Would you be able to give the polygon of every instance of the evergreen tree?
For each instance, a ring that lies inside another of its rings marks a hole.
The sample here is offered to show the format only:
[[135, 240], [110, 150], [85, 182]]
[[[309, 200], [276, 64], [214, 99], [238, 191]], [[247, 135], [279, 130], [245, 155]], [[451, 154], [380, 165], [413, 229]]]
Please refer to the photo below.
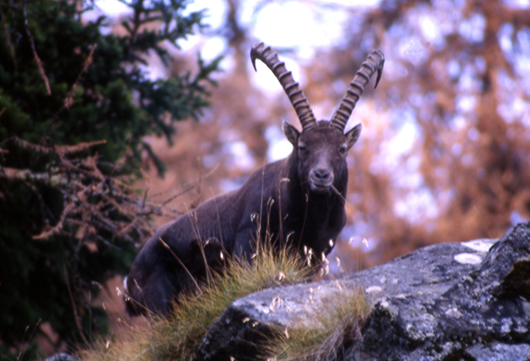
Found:
[[147, 53], [156, 54], [167, 66], [171, 60], [168, 44], [178, 50], [178, 41], [204, 27], [204, 12], [184, 12], [187, 2], [182, 0], [133, 0], [125, 2], [132, 10], [132, 14], [121, 22], [126, 35], [106, 34], [100, 30], [109, 21], [104, 16], [88, 22], [81, 16], [94, 5], [89, 2], [61, 0], [13, 0], [0, 2], [0, 219], [0, 353], [13, 358], [24, 348], [26, 359], [40, 355], [37, 346], [32, 344], [41, 323], [49, 323], [59, 336], [58, 347], [64, 342], [90, 341], [90, 336], [106, 330], [108, 323], [104, 310], [91, 306], [90, 299], [96, 297], [101, 284], [118, 273], [125, 274], [132, 262], [139, 242], [150, 234], [146, 219], [156, 208], [131, 191], [129, 184], [138, 176], [142, 157], [148, 157], [163, 174], [164, 168], [143, 138], [148, 134], [164, 135], [169, 142], [175, 131], [174, 123], [191, 117], [197, 119], [208, 104], [206, 85], [213, 82], [210, 75], [218, 68], [219, 58], [206, 65], [199, 56], [197, 73], [184, 73], [166, 80], [150, 80], [140, 66], [147, 63]]

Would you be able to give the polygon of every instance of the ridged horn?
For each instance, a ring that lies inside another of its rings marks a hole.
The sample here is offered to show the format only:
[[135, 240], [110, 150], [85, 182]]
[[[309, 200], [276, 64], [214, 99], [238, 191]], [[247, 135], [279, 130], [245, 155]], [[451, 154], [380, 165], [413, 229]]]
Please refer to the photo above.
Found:
[[376, 50], [372, 51], [365, 61], [358, 70], [346, 93], [330, 122], [330, 126], [337, 127], [339, 130], [344, 131], [346, 125], [356, 104], [363, 92], [366, 85], [377, 70], [377, 76], [375, 86], [376, 89], [381, 77], [385, 60], [383, 52], [379, 49]]
[[297, 114], [303, 129], [308, 129], [316, 125], [316, 121], [307, 99], [300, 88], [298, 83], [294, 81], [292, 73], [285, 68], [285, 63], [280, 61], [277, 53], [273, 52], [269, 46], [266, 46], [261, 42], [254, 45], [251, 50], [251, 59], [254, 69], [257, 70], [255, 62], [257, 58], [262, 61], [274, 74], [281, 84], [284, 90], [288, 96]]

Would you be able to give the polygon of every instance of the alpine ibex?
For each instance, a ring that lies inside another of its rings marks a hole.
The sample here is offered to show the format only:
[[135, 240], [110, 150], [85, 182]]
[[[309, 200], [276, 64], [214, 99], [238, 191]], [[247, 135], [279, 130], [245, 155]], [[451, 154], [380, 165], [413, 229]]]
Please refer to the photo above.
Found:
[[301, 132], [287, 122], [282, 123], [284, 134], [294, 147], [292, 153], [285, 159], [266, 165], [253, 173], [240, 189], [211, 199], [158, 230], [137, 256], [126, 282], [129, 298], [127, 308], [130, 313], [145, 313], [146, 309], [158, 314], [166, 315], [171, 307], [171, 301], [180, 293], [194, 287], [206, 277], [207, 266], [215, 270], [221, 270], [224, 266], [220, 256], [221, 250], [230, 256], [249, 257], [253, 253], [256, 239], [263, 239], [265, 232], [272, 234], [277, 247], [282, 244], [299, 251], [311, 250], [316, 260], [330, 252], [346, 221], [344, 204], [347, 190], [348, 174], [346, 158], [348, 151], [358, 140], [361, 130], [360, 123], [344, 134], [346, 123], [371, 76], [377, 71], [376, 87], [380, 79], [384, 63], [384, 56], [381, 50], [373, 51], [359, 69], [337, 110], [330, 121], [316, 121], [307, 99], [277, 54], [260, 42], [252, 47], [251, 58], [254, 67], [256, 58], [265, 63], [278, 79], [294, 107], [302, 126]]

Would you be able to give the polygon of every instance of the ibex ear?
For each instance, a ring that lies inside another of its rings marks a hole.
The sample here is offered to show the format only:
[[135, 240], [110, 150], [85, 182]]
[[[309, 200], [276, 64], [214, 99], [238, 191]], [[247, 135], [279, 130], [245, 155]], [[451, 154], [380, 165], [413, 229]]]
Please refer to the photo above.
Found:
[[282, 128], [284, 133], [289, 141], [289, 142], [293, 144], [293, 146], [298, 147], [298, 138], [300, 134], [300, 132], [293, 126], [284, 120], [282, 123]]
[[345, 135], [347, 139], [347, 149], [349, 150], [357, 141], [359, 137], [361, 132], [362, 126], [361, 124], [358, 124], [345, 134]]

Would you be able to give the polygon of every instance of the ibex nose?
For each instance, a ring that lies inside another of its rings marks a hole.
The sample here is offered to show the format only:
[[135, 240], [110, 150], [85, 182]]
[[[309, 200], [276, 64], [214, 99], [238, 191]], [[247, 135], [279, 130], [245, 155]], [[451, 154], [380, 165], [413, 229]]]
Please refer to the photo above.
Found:
[[311, 189], [316, 192], [328, 192], [331, 185], [332, 185], [334, 177], [332, 171], [328, 169], [324, 168], [316, 168], [311, 172], [310, 179]]
[[314, 172], [315, 177], [319, 180], [323, 181], [327, 180], [330, 176], [330, 171], [326, 169], [315, 169]]

